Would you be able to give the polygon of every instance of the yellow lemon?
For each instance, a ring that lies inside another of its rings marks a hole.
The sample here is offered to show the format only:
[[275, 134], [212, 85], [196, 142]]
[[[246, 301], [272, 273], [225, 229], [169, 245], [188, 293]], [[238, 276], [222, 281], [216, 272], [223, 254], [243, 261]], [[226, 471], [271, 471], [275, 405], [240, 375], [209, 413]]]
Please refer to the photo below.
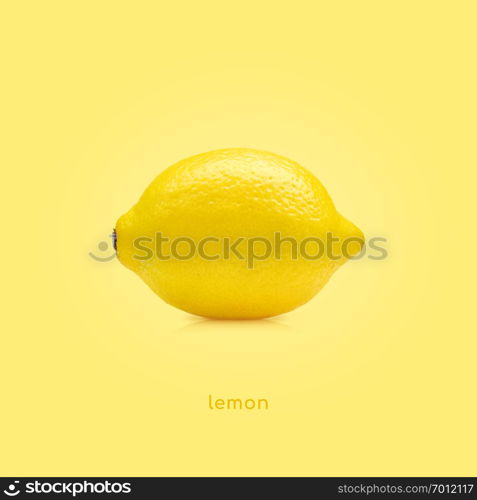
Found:
[[165, 170], [153, 181], [133, 208], [118, 220], [115, 228], [117, 256], [124, 265], [135, 272], [165, 301], [190, 313], [215, 318], [263, 318], [287, 312], [307, 302], [324, 286], [334, 271], [348, 259], [361, 251], [364, 241], [362, 232], [337, 212], [329, 195], [318, 179], [296, 162], [272, 153], [244, 148], [232, 148], [203, 153], [183, 160]]

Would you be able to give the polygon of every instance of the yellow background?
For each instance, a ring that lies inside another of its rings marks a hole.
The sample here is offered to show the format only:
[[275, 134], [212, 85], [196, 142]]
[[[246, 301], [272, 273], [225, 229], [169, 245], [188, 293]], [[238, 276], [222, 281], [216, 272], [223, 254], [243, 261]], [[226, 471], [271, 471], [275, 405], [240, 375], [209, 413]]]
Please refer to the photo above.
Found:
[[[1, 11], [2, 100], [2, 266], [0, 474], [9, 475], [477, 475], [476, 440], [475, 204], [476, 158], [475, 2], [263, 1], [138, 2], [86, 1], [5, 2]], [[117, 262], [97, 263], [87, 253], [111, 255], [96, 248], [160, 170], [182, 158], [211, 149], [237, 146], [269, 150], [295, 159], [315, 173], [329, 191], [339, 210], [370, 236], [388, 237], [388, 260], [348, 263], [313, 301], [288, 315], [261, 322], [217, 322], [192, 317], [161, 302], [140, 279]], [[268, 412], [209, 411], [208, 394], [218, 397], [265, 397], [271, 402]]]

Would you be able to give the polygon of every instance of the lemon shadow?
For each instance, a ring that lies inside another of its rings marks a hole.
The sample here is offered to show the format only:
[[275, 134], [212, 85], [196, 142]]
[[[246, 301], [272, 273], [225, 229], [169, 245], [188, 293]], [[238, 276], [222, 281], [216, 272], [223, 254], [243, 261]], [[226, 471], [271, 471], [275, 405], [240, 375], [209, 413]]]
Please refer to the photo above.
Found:
[[248, 320], [225, 320], [202, 318], [196, 318], [194, 317], [190, 323], [175, 330], [175, 333], [222, 333], [232, 332], [255, 333], [259, 332], [282, 333], [290, 333], [294, 331], [294, 328], [276, 319]]

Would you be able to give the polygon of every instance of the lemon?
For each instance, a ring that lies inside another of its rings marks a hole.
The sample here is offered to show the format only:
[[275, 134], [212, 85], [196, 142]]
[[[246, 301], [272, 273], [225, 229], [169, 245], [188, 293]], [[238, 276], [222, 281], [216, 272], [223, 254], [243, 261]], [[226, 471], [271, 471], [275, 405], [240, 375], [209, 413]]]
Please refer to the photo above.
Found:
[[264, 318], [287, 312], [307, 302], [323, 287], [333, 273], [347, 260], [361, 251], [364, 241], [362, 232], [337, 212], [329, 195], [318, 179], [296, 162], [272, 153], [244, 148], [232, 148], [203, 153], [183, 160], [165, 170], [153, 181], [130, 211], [119, 218], [115, 227], [117, 255], [122, 264], [138, 274], [152, 290], [170, 304], [193, 314], [214, 318]]

